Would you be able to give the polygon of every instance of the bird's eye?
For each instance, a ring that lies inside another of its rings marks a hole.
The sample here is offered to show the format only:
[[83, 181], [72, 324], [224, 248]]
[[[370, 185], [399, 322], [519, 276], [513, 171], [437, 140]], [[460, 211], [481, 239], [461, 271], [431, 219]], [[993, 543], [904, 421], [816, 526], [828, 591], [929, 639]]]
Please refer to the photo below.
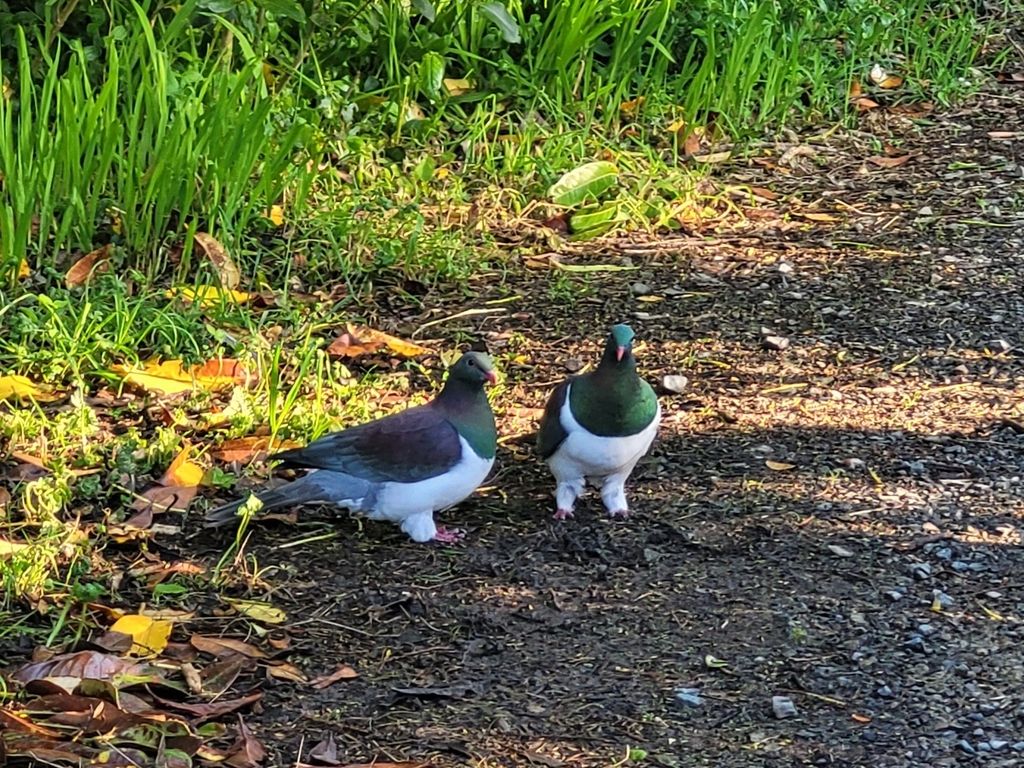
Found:
[[468, 361], [468, 365], [472, 367], [475, 367], [475, 363], [473, 359], [469, 359]]

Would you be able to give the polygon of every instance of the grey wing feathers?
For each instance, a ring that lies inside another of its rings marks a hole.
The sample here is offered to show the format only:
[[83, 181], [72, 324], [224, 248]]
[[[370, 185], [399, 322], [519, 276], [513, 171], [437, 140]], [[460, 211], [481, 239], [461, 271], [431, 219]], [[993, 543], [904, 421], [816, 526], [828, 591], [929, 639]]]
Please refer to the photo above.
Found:
[[560, 412], [565, 402], [571, 380], [566, 380], [556, 387], [552, 393], [545, 407], [541, 420], [537, 443], [538, 452], [543, 459], [549, 458], [568, 436], [560, 420]]

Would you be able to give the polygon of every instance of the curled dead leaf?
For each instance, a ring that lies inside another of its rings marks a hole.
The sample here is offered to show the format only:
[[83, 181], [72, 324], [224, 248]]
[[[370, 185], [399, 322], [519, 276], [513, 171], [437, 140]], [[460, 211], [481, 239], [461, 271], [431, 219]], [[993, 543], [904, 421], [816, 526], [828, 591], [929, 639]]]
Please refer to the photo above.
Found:
[[374, 353], [385, 348], [392, 354], [404, 358], [411, 358], [430, 353], [429, 349], [413, 342], [404, 340], [364, 326], [357, 326], [347, 325], [346, 330], [335, 339], [328, 348], [328, 354], [351, 359]]
[[887, 169], [901, 166], [905, 164], [911, 159], [911, 155], [907, 154], [902, 156], [874, 156], [867, 158], [867, 161], [878, 167]]
[[66, 287], [71, 288], [87, 284], [94, 275], [109, 271], [110, 265], [109, 258], [112, 251], [112, 246], [108, 244], [92, 251], [76, 261], [69, 269], [65, 276]]
[[219, 278], [221, 287], [229, 291], [234, 291], [241, 283], [241, 273], [228, 254], [226, 249], [216, 238], [205, 232], [196, 232], [194, 236], [195, 241], [200, 247], [212, 264]]
[[797, 465], [790, 463], [771, 460], [766, 460], [765, 465], [770, 469], [774, 471], [786, 471], [794, 469]]
[[239, 654], [252, 658], [266, 658], [267, 654], [249, 643], [233, 638], [192, 635], [189, 643], [198, 650], [216, 656], [221, 657], [233, 654]]
[[337, 667], [334, 671], [326, 675], [318, 677], [311, 681], [310, 685], [314, 688], [319, 689], [325, 688], [339, 681], [357, 678], [359, 674], [354, 668], [348, 665], [342, 664]]

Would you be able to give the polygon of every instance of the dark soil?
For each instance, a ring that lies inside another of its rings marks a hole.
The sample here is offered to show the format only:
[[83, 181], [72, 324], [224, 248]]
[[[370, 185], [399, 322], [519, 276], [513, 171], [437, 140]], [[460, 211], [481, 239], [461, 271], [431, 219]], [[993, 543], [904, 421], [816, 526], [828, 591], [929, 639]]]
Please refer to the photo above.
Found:
[[[866, 117], [862, 133], [767, 148], [717, 182], [736, 205], [684, 236], [573, 244], [558, 256], [564, 264], [633, 264], [635, 272], [565, 273], [522, 266], [511, 278], [469, 285], [476, 298], [437, 300], [421, 323], [516, 294], [492, 314], [453, 319], [432, 329], [450, 339], [483, 338], [495, 352], [515, 347], [524, 357], [504, 371], [509, 388], [495, 401], [503, 443], [493, 484], [443, 517], [470, 532], [457, 549], [411, 544], [393, 527], [306, 510], [299, 530], [276, 523], [257, 527], [249, 546], [291, 620], [292, 660], [312, 676], [351, 663], [361, 676], [321, 690], [270, 680], [261, 712], [246, 718], [280, 765], [292, 764], [329, 732], [347, 761], [425, 759], [442, 766], [609, 766], [633, 759], [658, 766], [828, 765], [832, 766], [1024, 765], [1024, 553], [1020, 550], [1024, 504], [1024, 356], [1024, 144], [1022, 102], [1008, 88], [953, 114], [914, 119], [885, 113]], [[625, 522], [606, 519], [595, 494], [587, 497], [567, 524], [552, 521], [552, 479], [530, 454], [534, 418], [552, 384], [580, 362], [595, 360], [608, 325], [625, 319], [635, 325], [641, 369], [653, 382], [670, 373], [690, 378], [685, 394], [664, 393], [661, 438], [629, 484], [634, 514]], [[913, 155], [906, 165], [886, 169], [869, 162], [874, 138], [891, 144], [893, 156]], [[773, 714], [772, 696], [789, 697], [797, 714], [780, 720]], [[327, 531], [338, 536], [293, 547], [280, 546]], [[770, 189], [776, 200], [752, 197], [743, 184]], [[785, 350], [767, 349], [765, 335], [785, 337]], [[212, 560], [225, 541], [200, 541]], [[682, 688], [696, 689], [697, 702], [676, 699]], [[991, 131], [1018, 131], [1012, 139], [990, 138]], [[535, 242], [527, 229], [512, 245]], [[575, 299], [558, 288], [568, 278]]]

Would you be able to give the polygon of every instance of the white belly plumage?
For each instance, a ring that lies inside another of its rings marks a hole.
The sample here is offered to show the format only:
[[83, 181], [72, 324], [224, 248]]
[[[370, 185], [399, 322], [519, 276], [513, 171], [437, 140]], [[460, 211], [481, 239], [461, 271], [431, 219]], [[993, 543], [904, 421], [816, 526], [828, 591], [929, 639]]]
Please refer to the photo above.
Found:
[[548, 461], [557, 476], [580, 476], [596, 480], [631, 468], [649, 449], [657, 432], [661, 417], [660, 403], [653, 421], [643, 430], [635, 434], [621, 437], [605, 437], [593, 435], [580, 425], [571, 412], [568, 391], [559, 415], [561, 423], [568, 435]]
[[438, 476], [414, 483], [403, 483], [393, 482], [385, 483], [378, 493], [377, 502], [368, 514], [369, 518], [399, 522], [411, 515], [428, 511], [440, 511], [460, 502], [471, 494], [479, 487], [487, 476], [494, 462], [493, 458], [485, 459], [478, 456], [465, 439], [460, 437], [462, 458], [450, 471]]

